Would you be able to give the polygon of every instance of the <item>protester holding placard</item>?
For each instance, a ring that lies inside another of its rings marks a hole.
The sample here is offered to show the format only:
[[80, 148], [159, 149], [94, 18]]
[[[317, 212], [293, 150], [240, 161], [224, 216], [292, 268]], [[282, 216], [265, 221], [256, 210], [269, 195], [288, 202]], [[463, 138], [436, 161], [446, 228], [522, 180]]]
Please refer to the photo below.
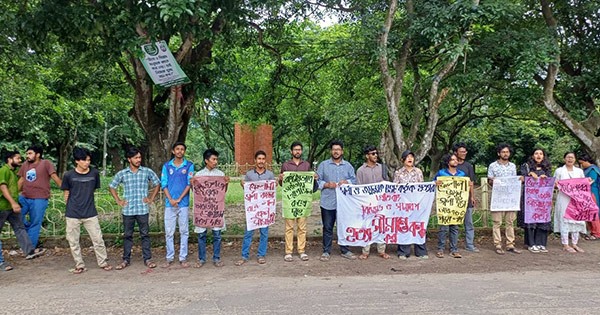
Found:
[[[365, 155], [366, 162], [363, 163], [356, 172], [357, 184], [370, 184], [387, 181], [387, 173], [382, 163], [378, 163], [378, 156], [377, 147], [370, 145], [364, 148], [363, 152]], [[377, 247], [378, 255], [384, 259], [388, 259], [391, 257], [385, 252], [386, 248], [386, 243], [377, 243]], [[363, 247], [362, 252], [359, 258], [363, 260], [368, 258], [370, 251], [370, 245]]]
[[[395, 171], [394, 176], [394, 183], [402, 184], [409, 183], [423, 182], [424, 179], [422, 171], [414, 165], [414, 154], [411, 150], [406, 150], [401, 155], [403, 167]], [[411, 244], [399, 244], [397, 250], [397, 255], [399, 259], [404, 260], [410, 258]], [[416, 244], [415, 242], [414, 247], [415, 256], [421, 259], [429, 259], [426, 246], [426, 243]]]
[[[213, 149], [208, 149], [204, 151], [203, 156], [205, 166], [206, 167], [196, 173], [192, 181], [198, 180], [198, 178], [207, 177], [224, 177], [225, 184], [225, 192], [227, 189], [227, 185], [229, 182], [229, 177], [225, 175], [222, 171], [218, 169], [218, 161], [219, 153]], [[198, 262], [193, 266], [196, 268], [200, 268], [206, 263], [206, 250], [207, 228], [203, 227], [195, 226], [194, 231], [198, 237]], [[220, 258], [221, 240], [221, 232], [225, 227], [225, 221], [223, 217], [223, 223], [221, 227], [215, 226], [211, 227], [213, 238], [213, 265], [216, 267], [222, 267], [223, 263]]]
[[[579, 238], [579, 233], [586, 233], [586, 228], [585, 221], [576, 221], [565, 218], [565, 214], [571, 198], [560, 190], [555, 202], [554, 223], [554, 232], [560, 232], [561, 236], [561, 242], [563, 246], [563, 250], [572, 253], [585, 251], [577, 245]], [[585, 176], [583, 170], [575, 166], [576, 156], [574, 152], [567, 152], [564, 156], [564, 165], [556, 170], [554, 174], [556, 181], [567, 179], [580, 178], [584, 178]], [[571, 236], [572, 246], [569, 246], [569, 235]]]
[[[464, 219], [465, 239], [465, 249], [470, 252], [479, 252], [479, 249], [475, 246], [474, 241], [475, 232], [473, 218], [473, 210], [476, 204], [476, 201], [472, 190], [470, 194], [467, 208]], [[473, 185], [476, 181], [476, 174], [473, 165], [466, 160], [468, 151], [465, 142], [455, 143], [452, 150], [458, 159], [458, 164], [457, 168], [465, 173]]]
[[[289, 262], [293, 261], [293, 248], [294, 226], [297, 226], [297, 250], [301, 260], [306, 262], [310, 257], [305, 253], [306, 239], [306, 235], [307, 231], [306, 227], [307, 217], [303, 216], [291, 218], [287, 218], [284, 213], [285, 221], [285, 252], [284, 261]], [[282, 164], [279, 176], [279, 184], [282, 185], [284, 180], [285, 172], [306, 172], [311, 171], [311, 164], [302, 159], [303, 145], [297, 141], [291, 144], [290, 148], [292, 159]], [[313, 184], [316, 185], [317, 176], [315, 172]], [[312, 201], [310, 206], [312, 209]], [[312, 190], [315, 191], [316, 187]]]
[[[320, 207], [323, 226], [323, 252], [320, 258], [321, 261], [329, 261], [333, 237], [333, 230], [336, 220], [336, 211], [337, 207], [336, 190], [339, 186], [346, 184], [355, 184], [356, 178], [353, 166], [348, 162], [343, 159], [343, 143], [339, 140], [335, 140], [330, 143], [331, 158], [320, 163], [317, 170], [318, 180], [318, 186], [321, 191]], [[352, 260], [356, 260], [356, 256], [349, 250], [348, 246], [339, 245], [342, 257]]]
[[[455, 224], [448, 225], [440, 225], [438, 233], [438, 243], [436, 257], [443, 258], [444, 256], [446, 237], [449, 234], [450, 255], [455, 258], [462, 258], [462, 255], [458, 251], [457, 242], [458, 244], [459, 225]], [[465, 173], [457, 168], [458, 164], [458, 157], [454, 154], [447, 154], [442, 157], [441, 164], [441, 168], [433, 179], [436, 180], [436, 185], [440, 185], [443, 183], [437, 178], [443, 176], [466, 177]]]
[[[246, 173], [244, 179], [240, 182], [243, 188], [246, 182], [250, 182], [270, 180], [275, 180], [274, 174], [270, 171], [266, 169], [266, 153], [260, 149], [254, 155], [255, 168], [250, 170]], [[265, 257], [267, 253], [268, 241], [268, 226], [259, 228], [260, 236], [257, 257], [257, 263], [265, 265], [266, 261]], [[242, 258], [236, 262], [236, 266], [240, 266], [248, 262], [250, 247], [255, 229], [246, 228], [242, 246]]]
[[[551, 229], [550, 220], [550, 216], [547, 217], [547, 222], [527, 223], [525, 219], [526, 205], [526, 197], [528, 186], [526, 183], [523, 187], [523, 192], [521, 200], [521, 211], [517, 212], [517, 225], [524, 229], [524, 242], [530, 252], [535, 253], [541, 252], [547, 254], [547, 240], [548, 234]], [[524, 164], [520, 168], [520, 175], [532, 178], [530, 179], [538, 185], [536, 188], [532, 189], [532, 193], [537, 192], [541, 189], [539, 181], [546, 178], [551, 177], [551, 165], [544, 150], [537, 148]], [[552, 194], [549, 194], [549, 201], [551, 207]], [[542, 202], [538, 200], [537, 205], [543, 206]], [[531, 180], [527, 178], [525, 181]]]
[[[584, 172], [584, 175], [591, 180], [591, 193], [595, 200], [596, 204], [600, 207], [600, 198], [599, 194], [600, 186], [600, 168], [594, 164], [594, 160], [586, 153], [581, 153], [578, 158], [578, 161]], [[600, 220], [586, 222], [587, 226], [590, 231], [590, 233], [584, 236], [586, 240], [596, 240], [600, 239]]]
[[[514, 243], [515, 239], [514, 229], [513, 225], [516, 217], [516, 212], [520, 209], [513, 209], [515, 210], [501, 211], [491, 211], [491, 214], [493, 222], [493, 239], [496, 253], [500, 255], [505, 254], [502, 245], [501, 226], [504, 220], [505, 226], [506, 246], [506, 250], [519, 255], [522, 252], [516, 248]], [[496, 148], [498, 160], [490, 164], [488, 168], [488, 181], [492, 186], [495, 178], [517, 176], [516, 168], [515, 164], [509, 161], [512, 152], [512, 148], [509, 144], [503, 143], [499, 143]]]

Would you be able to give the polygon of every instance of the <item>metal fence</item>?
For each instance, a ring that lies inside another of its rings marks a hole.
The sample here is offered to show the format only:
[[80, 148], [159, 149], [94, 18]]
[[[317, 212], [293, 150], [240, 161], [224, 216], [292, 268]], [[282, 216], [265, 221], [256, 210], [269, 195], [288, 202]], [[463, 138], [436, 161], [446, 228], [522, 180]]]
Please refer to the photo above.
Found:
[[[108, 192], [96, 192], [95, 197], [99, 220], [103, 233], [123, 233], [121, 210], [115, 202]], [[41, 236], [60, 236], [65, 235], [65, 219], [64, 215], [65, 207], [65, 203], [61, 193], [56, 193], [51, 195], [45, 217], [41, 232]], [[475, 191], [475, 196], [477, 201], [477, 205], [474, 211], [473, 219], [476, 227], [491, 227], [491, 216], [489, 215], [490, 187], [487, 182], [487, 178], [481, 178], [480, 186], [476, 186]], [[153, 203], [150, 207], [150, 232], [164, 232], [164, 206], [162, 192], [159, 196], [160, 200]], [[11, 237], [13, 234], [7, 223], [0, 234], [0, 238], [4, 238]], [[233, 176], [239, 170], [233, 165], [220, 168]], [[428, 227], [437, 228], [437, 218], [433, 214], [430, 219]], [[242, 227], [245, 226], [245, 222], [228, 222], [229, 225], [237, 224]], [[194, 226], [190, 224], [190, 230]]]

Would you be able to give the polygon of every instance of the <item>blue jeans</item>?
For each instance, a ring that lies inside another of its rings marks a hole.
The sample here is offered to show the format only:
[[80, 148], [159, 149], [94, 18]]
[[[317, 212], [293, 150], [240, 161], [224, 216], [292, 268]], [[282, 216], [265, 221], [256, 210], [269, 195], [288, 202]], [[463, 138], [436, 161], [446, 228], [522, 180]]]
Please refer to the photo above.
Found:
[[[32, 199], [19, 196], [19, 202], [22, 208], [21, 211], [21, 218], [30, 240], [34, 248], [37, 247], [38, 243], [39, 236], [42, 224], [48, 204], [48, 199]], [[28, 214], [30, 218], [25, 218]]]
[[164, 216], [165, 228], [166, 252], [166, 261], [173, 261], [175, 256], [174, 241], [174, 236], [177, 223], [179, 226], [180, 240], [179, 261], [184, 261], [187, 259], [188, 251], [189, 225], [188, 227], [188, 207], [166, 207]]
[[[260, 235], [257, 256], [258, 258], [265, 257], [267, 253], [268, 237], [268, 226], [263, 228], [259, 228]], [[255, 230], [245, 231], [242, 248], [242, 257], [245, 261], [249, 259], [249, 255], [250, 247]]]
[[[330, 254], [332, 245], [333, 235], [333, 228], [336, 221], [336, 217], [337, 213], [336, 210], [328, 210], [321, 207], [321, 214], [323, 225], [323, 253]], [[348, 246], [339, 245], [342, 254], [346, 254], [349, 250]]]
[[466, 211], [464, 220], [465, 238], [465, 246], [467, 250], [472, 250], [475, 248], [474, 241], [474, 234], [473, 211], [473, 207], [468, 207]]
[[1, 266], [4, 262], [4, 258], [2, 254], [2, 243], [0, 240], [0, 264]]
[[[207, 230], [198, 234], [198, 257], [199, 261], [203, 263], [206, 262], [206, 246]], [[220, 261], [221, 237], [221, 230], [212, 230], [213, 234], [213, 262], [217, 262]]]
[[140, 234], [142, 245], [142, 254], [144, 263], [145, 263], [152, 258], [151, 251], [151, 243], [149, 235], [149, 213], [144, 215], [123, 215], [124, 233], [124, 240], [123, 245], [124, 247], [123, 260], [130, 263], [131, 259], [131, 252], [133, 244], [133, 236], [135, 224], [137, 222]]
[[458, 239], [459, 229], [458, 225], [439, 225], [438, 240], [438, 251], [444, 251], [445, 247], [446, 236], [449, 231], [450, 249], [450, 253], [458, 252], [457, 245]]

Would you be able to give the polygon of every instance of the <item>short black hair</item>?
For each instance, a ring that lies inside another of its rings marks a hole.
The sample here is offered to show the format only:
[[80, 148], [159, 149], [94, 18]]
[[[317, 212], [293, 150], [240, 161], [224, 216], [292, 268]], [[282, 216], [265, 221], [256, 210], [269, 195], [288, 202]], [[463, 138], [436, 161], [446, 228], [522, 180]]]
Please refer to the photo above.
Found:
[[467, 145], [463, 142], [458, 142], [453, 145], [452, 150], [453, 152], [457, 152], [460, 148], [464, 148], [467, 149]]
[[332, 141], [331, 142], [329, 148], [331, 149], [334, 147], [332, 146], [339, 145], [343, 150], [344, 146], [342, 140], [337, 139]]
[[31, 150], [35, 152], [33, 153], [40, 154], [40, 158], [42, 158], [43, 154], [43, 147], [41, 145], [37, 144], [32, 144], [34, 145], [29, 146], [26, 151], [27, 151]]
[[574, 155], [575, 159], [577, 159], [577, 154], [573, 151], [568, 151], [564, 154], [563, 158], [566, 158], [567, 155], [572, 154]]
[[89, 156], [91, 160], [91, 151], [85, 148], [78, 147], [73, 150], [73, 157], [75, 161], [77, 161], [86, 160]]
[[15, 155], [20, 154], [18, 151], [7, 151], [3, 156], [3, 161], [6, 163], [8, 163], [8, 159], [10, 159], [14, 157]]
[[456, 156], [455, 155], [454, 153], [447, 153], [441, 158], [441, 162], [440, 164], [441, 168], [448, 168], [449, 164], [450, 161], [452, 156]]
[[211, 156], [214, 156], [219, 157], [219, 153], [214, 149], [212, 148], [208, 148], [210, 149], [205, 150], [203, 154], [203, 159], [205, 160], [209, 160]]
[[260, 150], [259, 150], [257, 151], [256, 152], [254, 156], [254, 159], [257, 159], [258, 156], [263, 155], [264, 155], [266, 159], [267, 155], [265, 152], [266, 151]]
[[141, 152], [137, 147], [133, 146], [131, 147], [129, 147], [126, 152], [126, 158], [128, 159], [133, 157], [137, 155], [137, 154], [141, 154]]
[[175, 142], [172, 146], [172, 150], [173, 150], [178, 146], [180, 145], [184, 147], [184, 150], [187, 150], [187, 147], [185, 143], [183, 142], [177, 141], [179, 142]]
[[584, 152], [580, 153], [577, 159], [583, 161], [587, 162], [591, 164], [595, 164], [595, 162], [588, 153]]
[[364, 154], [368, 154], [370, 152], [374, 150], [378, 150], [377, 149], [374, 145], [368, 145], [364, 147], [363, 152]]
[[499, 143], [496, 147], [496, 148], [497, 153], [500, 153], [504, 148], [508, 148], [510, 153], [512, 154], [513, 152], [513, 150], [510, 144], [506, 143], [502, 142], [504, 143]]
[[302, 143], [298, 141], [294, 141], [290, 146], [290, 151], [292, 151], [294, 147], [299, 146], [300, 146], [302, 150], [303, 148], [303, 147]]

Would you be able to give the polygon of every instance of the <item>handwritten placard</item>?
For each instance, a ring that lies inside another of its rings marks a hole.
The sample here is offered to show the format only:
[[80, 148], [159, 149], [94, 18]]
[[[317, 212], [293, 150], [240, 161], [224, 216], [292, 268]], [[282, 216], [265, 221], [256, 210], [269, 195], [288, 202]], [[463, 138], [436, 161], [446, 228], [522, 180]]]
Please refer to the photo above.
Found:
[[275, 180], [265, 180], [261, 181], [244, 182], [244, 201], [246, 216], [247, 230], [249, 231], [269, 226], [274, 223], [276, 215], [276, 184]]
[[442, 183], [437, 186], [436, 201], [437, 216], [439, 225], [458, 225], [464, 223], [464, 218], [468, 204], [470, 179], [467, 177], [441, 176], [437, 178]]
[[524, 222], [528, 224], [537, 223], [547, 223], [551, 221], [551, 212], [555, 179], [552, 177], [540, 177], [536, 179], [532, 177], [525, 177], [524, 200], [525, 205]]
[[224, 223], [225, 195], [227, 188], [227, 183], [224, 176], [200, 176], [196, 177], [193, 177], [192, 184], [194, 191], [194, 225], [198, 227], [210, 228], [215, 227], [223, 227]]
[[564, 218], [576, 221], [596, 221], [598, 218], [598, 213], [599, 209], [598, 206], [593, 199], [591, 193], [589, 178], [574, 178], [572, 179], [558, 180], [558, 186], [559, 190], [570, 197], [571, 199], [567, 207]]
[[520, 176], [510, 176], [508, 177], [495, 177], [493, 181], [493, 185], [490, 209], [492, 211], [520, 211], [521, 185]]
[[426, 231], [435, 194], [435, 186], [433, 182], [402, 184], [398, 184], [387, 182], [374, 183], [376, 184], [358, 185], [343, 185], [336, 189], [337, 205], [337, 229], [338, 241], [339, 245], [364, 246], [374, 243], [403, 244], [423, 244], [426, 239]]
[[282, 201], [283, 217], [287, 219], [292, 219], [302, 217], [307, 217], [311, 215], [312, 207], [312, 199], [314, 180], [314, 172], [283, 172], [284, 175], [282, 183]]

